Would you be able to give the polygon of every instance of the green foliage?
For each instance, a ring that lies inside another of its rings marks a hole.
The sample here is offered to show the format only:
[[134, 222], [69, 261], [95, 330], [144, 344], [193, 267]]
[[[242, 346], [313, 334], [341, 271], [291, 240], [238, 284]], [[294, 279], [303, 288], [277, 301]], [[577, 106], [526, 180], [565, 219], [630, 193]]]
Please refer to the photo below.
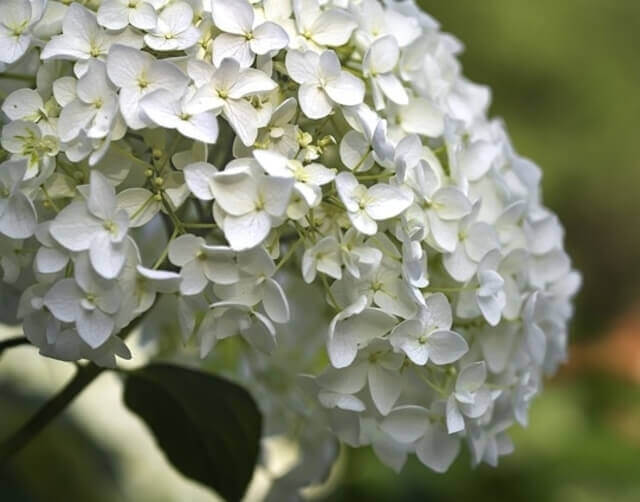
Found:
[[144, 420], [151, 430], [159, 445], [175, 468], [185, 475], [212, 488], [229, 501], [239, 501], [252, 477], [258, 454], [261, 431], [261, 416], [251, 396], [242, 388], [226, 380], [207, 373], [165, 364], [153, 364], [128, 374], [125, 385], [124, 399], [127, 406]]

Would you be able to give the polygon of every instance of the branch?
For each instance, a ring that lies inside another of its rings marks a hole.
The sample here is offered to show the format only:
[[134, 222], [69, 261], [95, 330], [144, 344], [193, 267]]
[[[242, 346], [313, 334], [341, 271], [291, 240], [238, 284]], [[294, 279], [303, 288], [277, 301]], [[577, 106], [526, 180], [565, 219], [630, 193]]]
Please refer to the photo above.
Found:
[[0, 341], [0, 356], [7, 349], [22, 345], [26, 345], [30, 344], [29, 340], [21, 335], [13, 337]]

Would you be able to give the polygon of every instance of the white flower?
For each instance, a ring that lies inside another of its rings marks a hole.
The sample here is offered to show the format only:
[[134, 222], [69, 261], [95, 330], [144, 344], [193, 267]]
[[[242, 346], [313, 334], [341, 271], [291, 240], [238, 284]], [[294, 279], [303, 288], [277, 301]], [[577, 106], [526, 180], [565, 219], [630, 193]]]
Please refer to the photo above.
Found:
[[304, 164], [298, 160], [288, 159], [279, 153], [266, 150], [254, 150], [253, 155], [260, 165], [269, 175], [288, 178], [292, 178], [296, 181], [293, 186], [295, 191], [303, 198], [309, 207], [315, 207], [321, 202], [322, 196], [321, 187], [331, 182], [335, 177], [335, 170], [329, 169], [321, 164], [317, 163]]
[[144, 38], [145, 43], [154, 50], [162, 51], [183, 50], [195, 45], [200, 37], [200, 31], [193, 25], [194, 11], [188, 3], [179, 1], [170, 4], [163, 9], [157, 18], [156, 24]]
[[193, 295], [201, 293], [209, 281], [220, 284], [232, 284], [239, 280], [239, 276], [234, 254], [227, 246], [215, 246], [207, 245], [204, 239], [190, 234], [184, 234], [171, 242], [169, 246], [169, 259], [173, 264], [181, 267], [181, 275], [180, 292], [185, 295]]
[[366, 296], [361, 296], [358, 300], [335, 316], [330, 323], [328, 337], [327, 348], [331, 364], [336, 368], [344, 368], [351, 365], [357, 355], [359, 348], [374, 339], [383, 336], [395, 325], [396, 321], [394, 317], [378, 309], [368, 308]]
[[33, 235], [37, 222], [36, 211], [32, 201], [19, 189], [21, 185], [26, 172], [27, 164], [25, 160], [11, 160], [0, 163], [0, 233], [14, 239], [23, 239]]
[[44, 135], [55, 135], [57, 128], [57, 122], [56, 117], [50, 116], [43, 100], [37, 90], [22, 88], [14, 91], [6, 98], [2, 104], [2, 110], [10, 120], [19, 120], [28, 121], [36, 123]]
[[67, 10], [62, 24], [62, 35], [55, 36], [45, 45], [41, 55], [42, 60], [53, 59], [66, 59], [76, 61], [85, 61], [92, 58], [104, 59], [112, 45], [118, 43], [138, 48], [142, 45], [135, 36], [131, 36], [127, 31], [117, 34], [109, 33], [98, 25], [95, 14], [77, 3], [72, 3]]
[[87, 255], [83, 254], [79, 256], [75, 263], [74, 271], [74, 278], [63, 279], [52, 286], [44, 297], [44, 304], [59, 321], [67, 323], [74, 323], [80, 337], [92, 348], [96, 348], [105, 343], [110, 336], [114, 333], [115, 323], [114, 317], [120, 307], [121, 292], [117, 283], [105, 280], [96, 275], [91, 269]]
[[41, 129], [37, 124], [20, 120], [16, 120], [3, 127], [2, 131], [1, 144], [4, 149], [13, 154], [10, 158], [18, 160], [27, 159], [27, 168], [24, 178], [27, 180], [34, 178], [43, 172], [48, 173], [52, 167], [52, 158], [58, 153], [59, 149], [58, 139], [54, 136], [43, 136]]
[[215, 38], [213, 48], [213, 63], [218, 67], [223, 59], [230, 57], [236, 60], [243, 67], [250, 67], [256, 55], [263, 55], [278, 51], [288, 45], [288, 36], [285, 30], [275, 23], [269, 21], [260, 23], [256, 20], [253, 8], [247, 0], [212, 0], [212, 15], [215, 25], [224, 32]]
[[475, 221], [479, 207], [480, 206], [476, 205], [473, 212], [463, 218], [459, 224], [457, 238], [458, 242], [453, 253], [446, 253], [443, 258], [443, 263], [447, 271], [454, 280], [461, 282], [466, 282], [470, 280], [477, 271], [478, 264], [488, 252], [499, 247], [498, 237], [493, 227], [485, 222]]
[[280, 285], [273, 277], [276, 271], [276, 267], [273, 261], [264, 248], [256, 248], [239, 254], [238, 259], [238, 266], [242, 274], [241, 280], [228, 286], [221, 283], [215, 289], [216, 294], [223, 300], [227, 302], [253, 308], [261, 301], [267, 315], [272, 321], [280, 324], [287, 323], [290, 319], [290, 311], [288, 302], [284, 291]]
[[257, 134], [257, 125], [258, 116], [256, 111], [246, 98], [271, 91], [278, 85], [265, 74], [257, 69], [241, 69], [239, 64], [236, 60], [228, 58], [222, 61], [218, 69], [212, 69], [205, 70], [209, 81], [199, 88], [186, 107], [187, 113], [200, 113], [211, 110], [221, 109], [223, 115], [245, 145], [249, 146], [255, 141]]
[[341, 279], [342, 275], [341, 266], [340, 247], [336, 238], [332, 236], [327, 236], [319, 240], [313, 247], [306, 249], [302, 259], [302, 272], [305, 282], [310, 283], [314, 281], [317, 272], [323, 273], [335, 279]]
[[486, 366], [484, 361], [469, 364], [462, 369], [458, 375], [455, 386], [455, 392], [447, 399], [446, 414], [447, 429], [450, 434], [464, 430], [465, 426], [464, 417], [477, 418], [484, 414], [492, 403], [492, 398], [491, 391], [484, 385], [486, 380]]
[[0, 102], [4, 120], [0, 140], [0, 268], [4, 316], [14, 316], [13, 298], [21, 297], [17, 310], [26, 337], [45, 356], [67, 361], [86, 359], [110, 368], [131, 355], [118, 333], [143, 313], [147, 355], [183, 359], [169, 343], [153, 344], [155, 336], [170, 336], [177, 322], [184, 345], [195, 341], [200, 357], [250, 389], [263, 413], [266, 433], [298, 438], [301, 456], [287, 475], [274, 481], [269, 498], [284, 499], [327, 472], [336, 454], [335, 439], [354, 447], [370, 446], [381, 461], [399, 472], [411, 453], [434, 472], [446, 472], [465, 443], [473, 463], [495, 463], [514, 448], [508, 434], [511, 425], [527, 423], [529, 406], [548, 376], [567, 358], [568, 323], [581, 280], [564, 248], [564, 228], [542, 201], [540, 168], [515, 152], [502, 122], [488, 117], [490, 90], [466, 80], [457, 57], [463, 46], [410, 0], [116, 0], [92, 1], [0, 0], [0, 71], [26, 73]]
[[76, 98], [63, 108], [58, 123], [59, 136], [62, 141], [69, 142], [77, 137], [81, 132], [85, 132], [88, 138], [103, 138], [111, 131], [118, 109], [117, 96], [107, 78], [106, 67], [102, 61], [89, 61], [88, 71], [79, 79], [75, 88]]
[[212, 110], [191, 114], [186, 111], [186, 106], [190, 98], [191, 92], [182, 97], [177, 97], [169, 91], [164, 89], [159, 89], [144, 96], [140, 102], [140, 106], [150, 121], [157, 125], [170, 129], [176, 129], [185, 136], [206, 143], [215, 143], [218, 136], [218, 123], [216, 117], [220, 110]]
[[335, 104], [351, 106], [359, 104], [363, 101], [365, 88], [361, 80], [346, 71], [342, 70], [337, 55], [332, 51], [324, 51], [319, 55], [310, 51], [303, 52], [289, 51], [286, 57], [286, 67], [290, 77], [301, 86], [298, 91], [298, 100], [303, 111], [309, 118], [320, 119], [330, 114]]
[[91, 264], [96, 271], [103, 277], [109, 279], [117, 277], [124, 265], [126, 254], [126, 239], [129, 222], [128, 215], [124, 209], [118, 209], [114, 188], [102, 174], [94, 170], [91, 174], [89, 189], [89, 195], [86, 201], [74, 201], [59, 213], [51, 224], [50, 231], [53, 238], [61, 245], [70, 251], [77, 252], [88, 250]]
[[294, 182], [293, 178], [287, 177], [267, 176], [262, 174], [253, 166], [240, 161], [240, 165], [227, 167], [225, 171], [214, 175], [211, 186], [212, 193], [221, 209], [226, 213], [223, 224], [224, 233], [232, 249], [239, 251], [252, 248], [263, 242], [274, 224], [278, 224], [284, 215], [290, 199]]
[[138, 301], [138, 305], [135, 311], [136, 314], [141, 313], [149, 309], [154, 303], [158, 293], [174, 293], [180, 290], [181, 278], [180, 274], [168, 271], [147, 268], [141, 265], [137, 265], [136, 270], [137, 274], [135, 295]]
[[395, 327], [389, 339], [394, 348], [403, 351], [416, 365], [425, 365], [429, 360], [438, 365], [449, 364], [459, 360], [468, 350], [468, 345], [465, 339], [458, 333], [451, 331], [452, 321], [451, 309], [447, 298], [439, 292], [426, 298], [425, 304], [421, 310], [417, 319], [406, 320]]
[[317, 0], [293, 0], [293, 9], [300, 40], [299, 44], [303, 46], [324, 46], [335, 47], [343, 45], [348, 41], [357, 24], [349, 12], [339, 8], [330, 8], [322, 11]]
[[4, 0], [0, 6], [0, 63], [5, 63], [10, 64], [15, 62], [23, 56], [30, 46], [32, 39], [31, 30], [34, 24], [38, 22], [44, 12], [45, 2], [42, 0]]
[[384, 97], [388, 98], [395, 103], [401, 105], [406, 105], [410, 102], [408, 95], [400, 80], [393, 72], [398, 62], [400, 53], [396, 39], [391, 36], [385, 36], [374, 41], [368, 49], [363, 58], [363, 66], [364, 76], [371, 79], [371, 86], [374, 103], [377, 110], [381, 110], [385, 106]]
[[397, 441], [401, 443], [415, 443], [415, 452], [422, 463], [436, 472], [442, 473], [446, 472], [457, 456], [460, 450], [460, 440], [456, 437], [448, 434], [440, 424], [432, 423], [429, 411], [421, 406], [407, 405], [394, 408], [388, 416], [381, 422], [381, 428]]
[[173, 63], [155, 60], [151, 55], [122, 45], [115, 45], [109, 52], [107, 60], [107, 70], [110, 80], [120, 88], [119, 97], [120, 109], [128, 126], [134, 129], [139, 129], [148, 125], [148, 121], [141, 115], [140, 102], [142, 97], [156, 90], [161, 89], [167, 90], [175, 96], [182, 96], [187, 88], [188, 79]]
[[378, 411], [383, 415], [387, 415], [391, 410], [402, 392], [404, 384], [404, 376], [399, 371], [403, 362], [403, 357], [390, 351], [386, 342], [380, 340], [372, 342], [365, 350], [360, 352], [356, 361], [348, 367], [340, 370], [331, 370], [318, 378], [320, 386], [342, 396], [359, 392], [368, 383], [370, 395]]
[[383, 183], [379, 183], [369, 188], [358, 183], [357, 179], [352, 173], [342, 172], [336, 178], [336, 185], [339, 196], [346, 208], [350, 219], [354, 226], [361, 232], [367, 235], [373, 235], [377, 232], [378, 226], [376, 222], [396, 217], [408, 208], [413, 201], [412, 193], [404, 189]]
[[154, 7], [163, 2], [156, 0], [106, 0], [100, 4], [97, 13], [97, 20], [99, 24], [109, 29], [116, 30], [123, 29], [129, 24], [142, 30], [149, 30], [155, 28], [157, 20], [156, 11]]

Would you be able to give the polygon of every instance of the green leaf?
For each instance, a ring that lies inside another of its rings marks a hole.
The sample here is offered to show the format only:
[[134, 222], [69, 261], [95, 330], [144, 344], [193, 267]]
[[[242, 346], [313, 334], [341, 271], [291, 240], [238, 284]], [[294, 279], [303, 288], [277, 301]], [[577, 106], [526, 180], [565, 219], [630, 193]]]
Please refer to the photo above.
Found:
[[241, 499], [252, 477], [258, 454], [261, 431], [261, 416], [254, 401], [248, 392], [239, 386], [212, 374], [167, 364], [151, 364], [127, 375], [124, 392], [124, 400], [127, 406], [144, 420], [153, 433], [159, 445], [175, 468], [183, 474], [212, 488], [229, 501], [236, 501]]

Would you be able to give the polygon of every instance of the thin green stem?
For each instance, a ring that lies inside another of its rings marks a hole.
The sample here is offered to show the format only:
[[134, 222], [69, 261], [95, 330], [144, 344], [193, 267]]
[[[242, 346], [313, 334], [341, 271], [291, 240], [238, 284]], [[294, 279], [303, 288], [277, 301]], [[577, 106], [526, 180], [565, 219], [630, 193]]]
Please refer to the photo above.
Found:
[[[0, 468], [4, 467], [11, 459], [15, 455], [25, 447], [50, 423], [92, 382], [107, 368], [97, 366], [93, 362], [83, 366], [77, 366], [77, 370], [74, 376], [61, 391], [48, 401], [24, 424], [12, 435], [0, 444]], [[139, 317], [130, 323], [128, 329], [120, 336], [123, 340], [133, 332], [143, 318]]]
[[25, 337], [21, 335], [13, 337], [0, 341], [0, 355], [6, 350], [10, 348], [16, 347], [22, 345], [26, 345], [30, 344], [29, 340]]
[[15, 80], [19, 80], [35, 84], [36, 80], [35, 76], [31, 75], [15, 73], [5, 72], [0, 74], [0, 78], [4, 79]]
[[78, 369], [72, 380], [55, 396], [50, 400], [30, 419], [11, 436], [0, 445], [0, 467], [2, 467], [17, 453], [21, 450], [44, 428], [64, 410], [104, 369], [92, 363]]
[[183, 227], [187, 229], [191, 228], [196, 229], [212, 229], [217, 227], [218, 226], [214, 223], [182, 223]]
[[174, 230], [172, 234], [169, 239], [167, 244], [163, 251], [154, 264], [152, 268], [155, 269], [159, 268], [159, 267], [165, 260], [166, 259], [168, 254], [169, 246], [178, 233], [177, 228], [174, 228]]
[[302, 238], [299, 238], [298, 240], [291, 245], [288, 251], [285, 255], [280, 261], [276, 267], [275, 271], [277, 271], [283, 267], [293, 255], [295, 252], [297, 248], [302, 242]]

